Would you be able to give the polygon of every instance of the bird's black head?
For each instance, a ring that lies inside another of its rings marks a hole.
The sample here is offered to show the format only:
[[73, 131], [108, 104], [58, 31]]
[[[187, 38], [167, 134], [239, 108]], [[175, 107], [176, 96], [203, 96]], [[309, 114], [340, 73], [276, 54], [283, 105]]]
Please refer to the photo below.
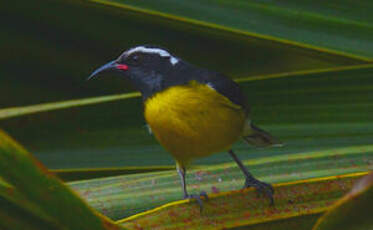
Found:
[[131, 48], [122, 53], [116, 60], [110, 62], [94, 71], [88, 79], [94, 78], [99, 74], [105, 72], [116, 72], [129, 79], [142, 94], [144, 99], [145, 99], [157, 92], [162, 90], [164, 86], [163, 83], [166, 77], [169, 73], [174, 71], [181, 62], [179, 58], [175, 57], [163, 48], [156, 46], [145, 45]]

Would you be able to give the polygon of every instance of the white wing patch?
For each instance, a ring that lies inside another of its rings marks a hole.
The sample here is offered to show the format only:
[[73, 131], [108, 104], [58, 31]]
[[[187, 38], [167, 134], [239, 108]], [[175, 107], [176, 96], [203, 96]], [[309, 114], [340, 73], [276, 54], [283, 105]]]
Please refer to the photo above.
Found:
[[178, 63], [180, 61], [175, 57], [173, 56], [168, 52], [162, 49], [158, 48], [147, 48], [143, 46], [139, 46], [131, 49], [126, 52], [126, 55], [129, 55], [135, 52], [152, 53], [158, 54], [162, 57], [169, 57], [170, 59], [171, 64], [174, 65]]
[[207, 82], [207, 86], [212, 89], [215, 90], [215, 89], [212, 83], [210, 81], [208, 84]]
[[152, 135], [152, 133], [153, 133], [151, 128], [149, 124], [146, 124], [145, 127], [146, 127], [149, 134]]

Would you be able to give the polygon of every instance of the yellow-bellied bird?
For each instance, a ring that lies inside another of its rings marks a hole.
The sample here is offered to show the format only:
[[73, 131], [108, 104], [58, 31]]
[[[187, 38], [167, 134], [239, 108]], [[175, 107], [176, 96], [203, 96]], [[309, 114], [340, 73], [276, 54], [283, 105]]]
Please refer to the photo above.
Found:
[[257, 127], [253, 124], [249, 115], [250, 110], [244, 95], [236, 83], [222, 74], [194, 66], [171, 54], [166, 50], [156, 46], [145, 45], [135, 47], [127, 50], [115, 60], [99, 68], [92, 73], [89, 79], [103, 72], [114, 71], [129, 79], [132, 84], [141, 92], [144, 104], [144, 113], [145, 119], [158, 141], [175, 158], [177, 171], [180, 176], [185, 199], [190, 198], [196, 199], [202, 208], [202, 202], [200, 196], [208, 196], [203, 192], [198, 195], [188, 194], [185, 181], [186, 167], [192, 160], [218, 152], [227, 151], [240, 168], [245, 176], [245, 187], [255, 187], [259, 193], [264, 193], [273, 205], [273, 189], [271, 185], [255, 179], [249, 172], [231, 149], [232, 144], [241, 138], [250, 144], [257, 146], [270, 146], [279, 144], [270, 134]]

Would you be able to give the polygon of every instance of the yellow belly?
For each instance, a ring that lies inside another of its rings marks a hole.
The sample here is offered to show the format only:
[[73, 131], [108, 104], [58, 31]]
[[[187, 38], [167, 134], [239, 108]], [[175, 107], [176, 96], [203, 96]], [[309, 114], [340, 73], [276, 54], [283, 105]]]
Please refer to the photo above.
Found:
[[145, 102], [145, 119], [150, 126], [155, 136], [164, 148], [171, 153], [179, 164], [185, 165], [195, 158], [203, 157], [213, 153], [229, 149], [234, 142], [241, 136], [246, 118], [244, 111], [241, 107], [233, 103], [227, 98], [218, 93], [213, 89], [206, 85], [191, 82], [188, 86], [175, 86], [167, 89], [157, 94]]

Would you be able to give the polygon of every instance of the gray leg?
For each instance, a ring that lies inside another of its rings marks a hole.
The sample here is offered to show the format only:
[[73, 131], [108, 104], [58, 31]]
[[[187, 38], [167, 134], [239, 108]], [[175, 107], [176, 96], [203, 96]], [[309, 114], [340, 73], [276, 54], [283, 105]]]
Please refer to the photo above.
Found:
[[247, 169], [243, 164], [241, 161], [233, 151], [234, 150], [229, 150], [230, 155], [237, 164], [245, 176], [245, 183], [244, 188], [252, 187], [256, 188], [258, 192], [263, 193], [270, 199], [270, 204], [272, 205], [274, 204], [273, 195], [274, 191], [272, 186], [269, 184], [260, 181], [255, 178]]
[[180, 167], [178, 163], [176, 167], [177, 169], [177, 171], [180, 177], [182, 189], [183, 189], [184, 197], [184, 199], [188, 198], [188, 195], [186, 187], [185, 178], [186, 171], [185, 167], [181, 166]]
[[200, 207], [200, 211], [202, 212], [203, 208], [203, 203], [201, 199], [201, 196], [205, 197], [206, 201], [208, 198], [207, 193], [203, 191], [198, 195], [197, 194], [193, 194], [189, 195], [187, 191], [185, 179], [186, 174], [186, 170], [184, 166], [180, 166], [179, 164], [176, 164], [177, 171], [180, 177], [182, 189], [183, 189], [184, 197], [184, 199], [195, 199], [198, 203]]

